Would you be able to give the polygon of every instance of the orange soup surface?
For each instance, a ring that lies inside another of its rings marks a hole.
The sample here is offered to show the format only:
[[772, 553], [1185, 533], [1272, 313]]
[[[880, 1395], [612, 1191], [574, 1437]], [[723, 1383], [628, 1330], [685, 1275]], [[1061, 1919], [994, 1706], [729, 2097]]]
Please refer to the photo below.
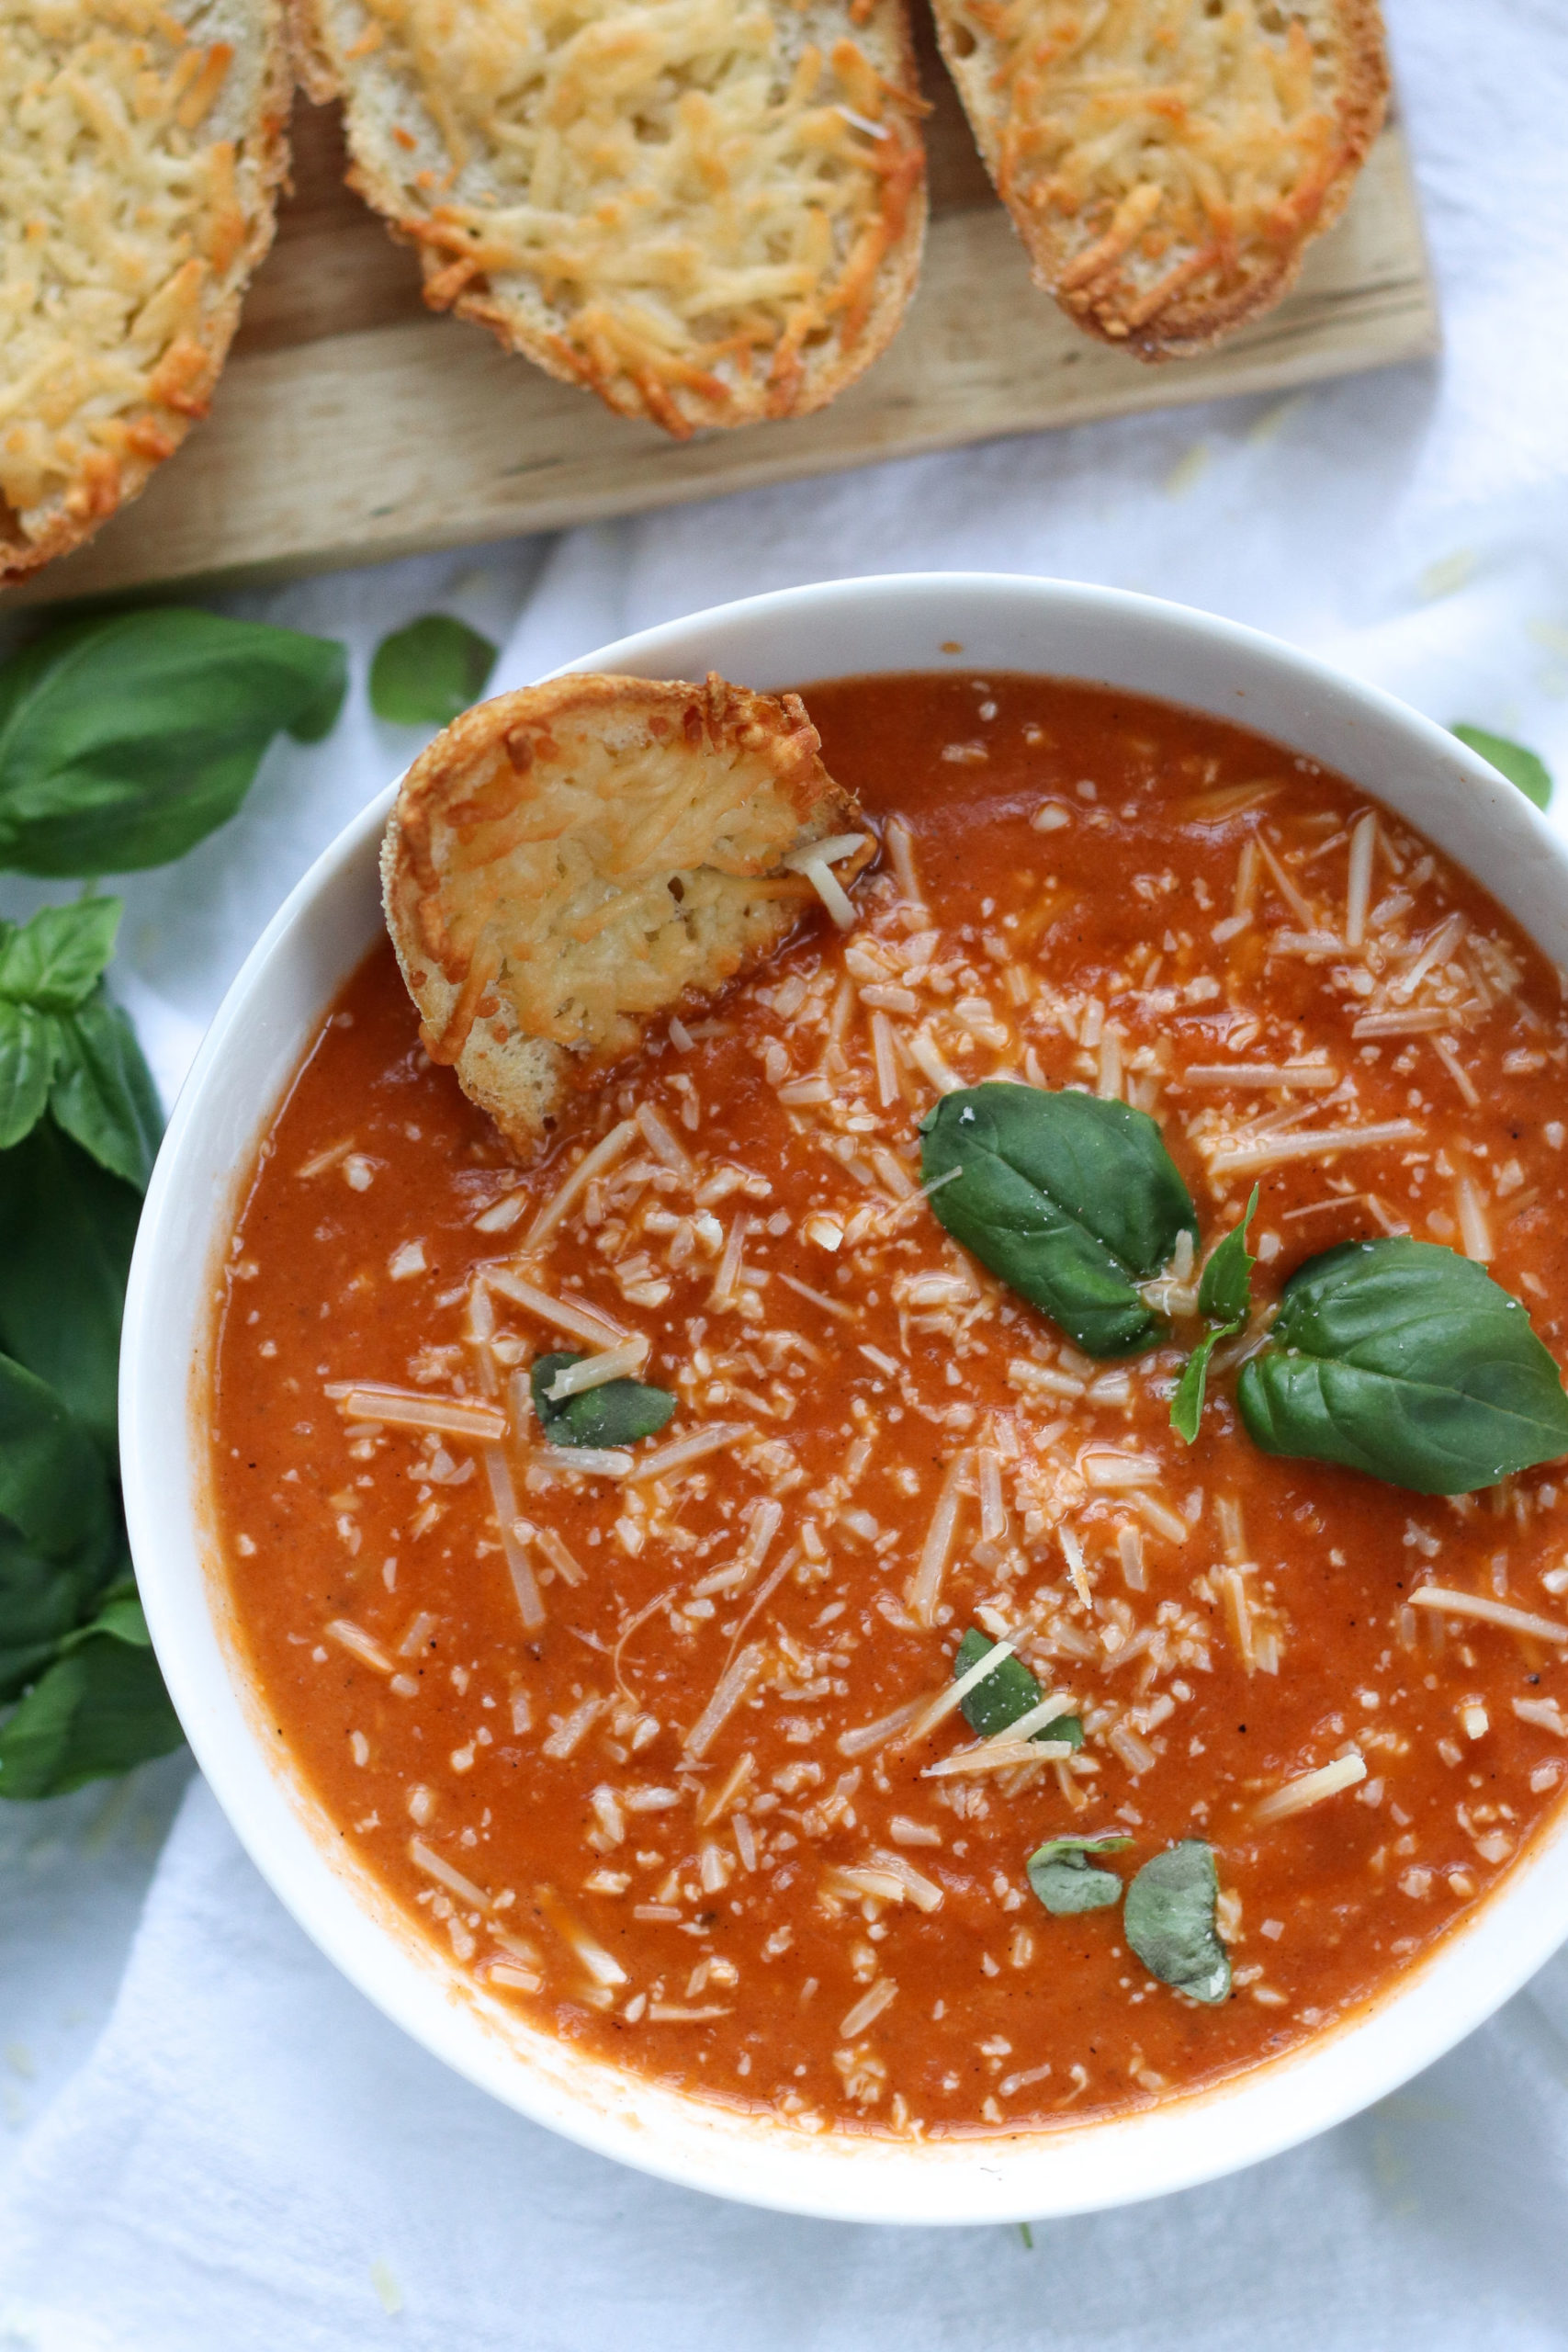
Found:
[[[1258, 1449], [1238, 1421], [1234, 1384], [1260, 1323], [1220, 1348], [1197, 1442], [1172, 1431], [1169, 1398], [1200, 1326], [1178, 1279], [1169, 1341], [1117, 1363], [1092, 1362], [947, 1236], [921, 1194], [918, 1121], [947, 1090], [997, 1077], [1119, 1098], [1153, 1114], [1194, 1198], [1204, 1250], [1258, 1193], [1255, 1308], [1331, 1243], [1405, 1232], [1483, 1260], [1561, 1360], [1568, 1315], [1568, 1172], [1562, 1113], [1568, 1035], [1557, 975], [1491, 899], [1355, 785], [1231, 726], [1126, 695], [1041, 679], [902, 676], [806, 689], [828, 763], [884, 834], [847, 934], [816, 915], [769, 967], [660, 1034], [579, 1103], [540, 1167], [522, 1171], [446, 1070], [429, 1063], [389, 947], [372, 953], [332, 1007], [255, 1158], [218, 1301], [209, 1419], [225, 1571], [269, 1729], [358, 1857], [484, 1993], [618, 2066], [819, 2128], [928, 2135], [1039, 2130], [1191, 2089], [1292, 2049], [1382, 1993], [1480, 1903], [1559, 1802], [1568, 1753], [1563, 1647], [1508, 1619], [1568, 1617], [1568, 1474], [1551, 1465], [1449, 1501]], [[1124, 1832], [1123, 1877], [1180, 1838], [1213, 1848], [1233, 1988], [1222, 2003], [1189, 2000], [1132, 1957], [1118, 1907], [1053, 1917], [1025, 1875], [1044, 1839]], [[545, 1439], [528, 1401], [531, 1362], [633, 1335], [651, 1342], [642, 1376], [678, 1399], [666, 1429], [581, 1466]], [[921, 1727], [969, 1631], [1007, 1641], [1084, 1734], [1077, 1751], [987, 1770], [961, 1712]], [[1360, 1777], [1292, 1812], [1269, 1799], [1345, 1758]], [[1501, 1605], [1501, 1623], [1414, 1603], [1427, 1585]]]

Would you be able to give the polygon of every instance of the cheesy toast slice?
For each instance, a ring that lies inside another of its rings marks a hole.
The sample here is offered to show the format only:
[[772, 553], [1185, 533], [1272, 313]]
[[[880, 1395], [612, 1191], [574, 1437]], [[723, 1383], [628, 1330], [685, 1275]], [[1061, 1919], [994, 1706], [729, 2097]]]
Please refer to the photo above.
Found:
[[[381, 870], [388, 926], [422, 1022], [422, 1041], [525, 1158], [535, 1155], [572, 1093], [634, 1049], [655, 1019], [691, 1009], [780, 945], [822, 891], [831, 903], [876, 853], [855, 800], [825, 772], [817, 732], [796, 695], [763, 696], [710, 675], [704, 685], [584, 673], [497, 697], [465, 713], [429, 746], [405, 775], [384, 841]], [[830, 875], [806, 854], [825, 843]]]
[[6, 332], [0, 341], [0, 582], [19, 578], [85, 540], [169, 458], [207, 407], [237, 322], [242, 289], [272, 239], [276, 192], [285, 172], [291, 81], [282, 0], [0, 0], [0, 276]]
[[420, 253], [427, 302], [478, 321], [555, 377], [590, 388], [622, 414], [651, 420], [674, 435], [817, 410], [856, 377], [891, 340], [916, 284], [926, 212], [919, 98], [902, 0], [295, 0], [303, 73], [312, 96], [344, 99], [353, 184]]
[[1085, 329], [1150, 361], [1197, 352], [1277, 302], [1294, 282], [1306, 244], [1337, 219], [1384, 117], [1388, 79], [1378, 0], [933, 0], [940, 42], [990, 173], [1026, 247], [1036, 281]]

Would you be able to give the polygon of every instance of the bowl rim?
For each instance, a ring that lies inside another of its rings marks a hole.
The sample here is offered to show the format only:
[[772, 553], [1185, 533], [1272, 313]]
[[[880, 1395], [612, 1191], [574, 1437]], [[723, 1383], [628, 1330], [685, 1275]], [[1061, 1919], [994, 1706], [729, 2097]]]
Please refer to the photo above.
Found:
[[[226, 991], [175, 1104], [144, 1205], [127, 1295], [120, 1366], [121, 1458], [128, 1526], [149, 1627], [197, 1763], [250, 1858], [297, 1922], [352, 1983], [425, 2049], [526, 2117], [663, 2180], [784, 2211], [840, 2220], [971, 2225], [1081, 2212], [1191, 2188], [1296, 2145], [1397, 2088], [1493, 2014], [1568, 1937], [1568, 1806], [1537, 1833], [1494, 1892], [1364, 2009], [1281, 2057], [1143, 2111], [1035, 2133], [916, 2143], [828, 2133], [818, 2139], [671, 2092], [604, 2067], [570, 2079], [463, 2007], [423, 1941], [408, 1948], [355, 1873], [326, 1860], [322, 1826], [261, 1744], [221, 1629], [222, 1596], [191, 1480], [167, 1475], [178, 1412], [194, 1456], [200, 1452], [185, 1383], [173, 1408], [166, 1391], [172, 1348], [191, 1371], [203, 1341], [194, 1315], [171, 1337], [167, 1306], [190, 1271], [181, 1192], [193, 1176], [208, 1186], [208, 1251], [195, 1291], [203, 1299], [234, 1198], [202, 1168], [228, 1053], [241, 1029], [260, 1020], [313, 913], [373, 864], [396, 781], [345, 826], [289, 892]], [[1342, 703], [1484, 805], [1486, 822], [1551, 877], [1548, 898], [1562, 913], [1568, 958], [1568, 854], [1540, 813], [1461, 742], [1384, 691], [1243, 624], [1129, 591], [1022, 575], [969, 571], [869, 575], [740, 598], [623, 638], [547, 673], [618, 669], [651, 676], [677, 674], [673, 650], [710, 637], [756, 639], [800, 616], [899, 614], [911, 639], [916, 617], [964, 607], [978, 625], [1006, 613], [1090, 622], [1232, 659], [1241, 698], [1262, 679]], [[938, 666], [917, 650], [908, 662], [818, 667], [817, 679]], [[254, 1099], [242, 1165], [276, 1111], [278, 1091], [268, 1085]], [[1041, 662], [1034, 674], [1091, 678], [1093, 673]], [[958, 674], [979, 665], [958, 642], [950, 656]], [[225, 1660], [224, 1689], [213, 1685], [214, 1654]]]

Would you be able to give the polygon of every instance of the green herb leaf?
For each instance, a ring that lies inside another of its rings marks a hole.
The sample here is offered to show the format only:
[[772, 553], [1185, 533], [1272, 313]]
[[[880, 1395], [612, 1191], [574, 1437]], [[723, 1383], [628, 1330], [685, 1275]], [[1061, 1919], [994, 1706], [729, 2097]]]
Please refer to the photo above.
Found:
[[235, 813], [274, 735], [282, 729], [315, 741], [333, 724], [347, 681], [344, 649], [331, 640], [186, 609], [166, 608], [109, 616], [49, 632], [0, 670], [0, 865], [42, 876], [87, 876], [157, 865], [177, 857]]
[[132, 1585], [110, 1592], [96, 1619], [69, 1638], [57, 1657], [0, 1730], [0, 1797], [21, 1800], [64, 1793], [96, 1778], [117, 1775], [180, 1746], [184, 1735], [167, 1694]]
[[1185, 1838], [1156, 1856], [1136, 1873], [1127, 1889], [1123, 1911], [1123, 1927], [1128, 1944], [1151, 1975], [1198, 2001], [1215, 2005], [1228, 1998], [1231, 1988], [1231, 1963], [1214, 1924], [1219, 1884], [1213, 1849], [1203, 1841]]
[[28, 1544], [14, 1527], [0, 1521], [0, 1703], [13, 1699], [50, 1664], [114, 1568], [117, 1549], [107, 1541], [78, 1548], [63, 1559], [48, 1558]]
[[1524, 1468], [1568, 1454], [1568, 1403], [1557, 1365], [1532, 1329], [1526, 1308], [1474, 1262], [1443, 1247], [1403, 1238], [1340, 1245], [1303, 1265], [1286, 1286], [1268, 1349], [1244, 1367], [1236, 1396], [1247, 1431], [1265, 1452], [1337, 1463], [1418, 1493], [1456, 1494], [1490, 1486]]
[[1199, 1311], [1207, 1320], [1235, 1329], [1244, 1325], [1250, 1311], [1250, 1283], [1257, 1259], [1247, 1248], [1247, 1233], [1258, 1206], [1259, 1190], [1255, 1183], [1241, 1223], [1224, 1237], [1211, 1255], [1203, 1270], [1199, 1291]]
[[[1009, 1657], [960, 1700], [960, 1710], [970, 1725], [981, 1737], [988, 1737], [1006, 1729], [1040, 1703], [1044, 1694], [1034, 1674], [1015, 1656]], [[995, 1645], [978, 1628], [971, 1628], [963, 1637], [953, 1661], [954, 1679], [971, 1670]], [[1077, 1718], [1066, 1714], [1054, 1719], [1031, 1736], [1040, 1740], [1066, 1741], [1075, 1750], [1082, 1746], [1082, 1724]]]
[[72, 1563], [101, 1557], [113, 1526], [108, 1478], [103, 1460], [89, 1436], [51, 1387], [8, 1357], [0, 1354], [0, 1518], [9, 1522], [31, 1551], [46, 1559]]
[[51, 1108], [56, 1123], [110, 1172], [143, 1192], [149, 1180], [163, 1129], [161, 1104], [130, 1021], [121, 1009], [101, 996], [59, 1020], [60, 1056], [51, 1095]]
[[1218, 1326], [1203, 1337], [1188, 1359], [1171, 1402], [1169, 1417], [1172, 1429], [1190, 1445], [1196, 1441], [1205, 1400], [1208, 1366], [1217, 1343], [1241, 1331], [1250, 1311], [1250, 1281], [1257, 1261], [1246, 1247], [1246, 1234], [1258, 1204], [1258, 1188], [1255, 1183], [1242, 1221], [1217, 1245], [1202, 1272], [1198, 1301], [1200, 1313]]
[[1495, 767], [1537, 807], [1544, 811], [1552, 797], [1553, 780], [1551, 771], [1538, 754], [1507, 738], [1469, 723], [1457, 723], [1450, 731]]
[[108, 1451], [115, 1444], [118, 1339], [125, 1287], [140, 1211], [138, 1193], [106, 1170], [45, 1119], [21, 1145], [0, 1155], [0, 1347], [53, 1389], [72, 1413]]
[[530, 1374], [531, 1396], [546, 1437], [556, 1445], [570, 1447], [624, 1447], [660, 1430], [674, 1415], [677, 1400], [672, 1394], [629, 1378], [619, 1378], [559, 1400], [550, 1399], [546, 1391], [561, 1371], [586, 1359], [581, 1351], [549, 1354], [536, 1361]]
[[47, 1106], [60, 1048], [59, 1024], [53, 1016], [29, 1006], [0, 999], [0, 1154], [9, 1149], [33, 1130]]
[[0, 998], [31, 1005], [42, 1012], [66, 1012], [76, 1009], [91, 994], [112, 956], [124, 903], [113, 896], [81, 899], [68, 906], [41, 908], [25, 925], [0, 924]]
[[498, 650], [490, 640], [450, 615], [428, 614], [386, 637], [378, 647], [370, 670], [369, 696], [372, 709], [379, 718], [401, 725], [446, 725], [479, 697], [493, 669]]
[[1119, 1102], [995, 1080], [945, 1095], [921, 1123], [923, 1183], [948, 1177], [930, 1197], [939, 1222], [997, 1275], [1052, 1318], [1091, 1357], [1111, 1358], [1145, 1351], [1162, 1336], [1165, 1326], [1134, 1287], [1165, 1266], [1182, 1230], [1197, 1233], [1192, 1202], [1152, 1118]]
[[1055, 1916], [1068, 1916], [1115, 1905], [1122, 1897], [1122, 1883], [1118, 1874], [1092, 1867], [1089, 1857], [1122, 1850], [1133, 1841], [1124, 1834], [1113, 1833], [1084, 1838], [1067, 1837], [1046, 1841], [1028, 1859], [1027, 1874], [1032, 1890], [1046, 1910]]

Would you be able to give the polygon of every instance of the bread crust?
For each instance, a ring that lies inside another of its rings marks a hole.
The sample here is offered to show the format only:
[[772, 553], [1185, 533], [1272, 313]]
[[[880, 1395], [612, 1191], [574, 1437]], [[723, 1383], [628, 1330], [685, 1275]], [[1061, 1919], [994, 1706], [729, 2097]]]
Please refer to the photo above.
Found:
[[1035, 281], [1085, 330], [1150, 362], [1199, 353], [1278, 302], [1295, 282], [1307, 244], [1338, 218], [1386, 113], [1388, 73], [1379, 0], [1116, 0], [1093, 10], [1080, 0], [933, 0], [939, 40], [991, 175], [1027, 250]]
[[[0, 243], [34, 280], [32, 307], [9, 324], [0, 387], [24, 392], [0, 432], [0, 584], [23, 578], [90, 538], [110, 514], [137, 495], [207, 410], [238, 322], [243, 289], [273, 240], [276, 194], [286, 175], [292, 75], [284, 0], [119, 0], [108, 10], [89, 0], [0, 0]], [[80, 93], [96, 83], [123, 104], [133, 130], [129, 163]], [[80, 175], [85, 151], [115, 234], [96, 245], [80, 224]]]
[[[918, 279], [927, 214], [920, 99], [906, 0], [728, 0], [716, 20], [701, 0], [669, 0], [616, 14], [616, 0], [536, 0], [501, 11], [491, 0], [291, 0], [299, 74], [313, 98], [344, 100], [353, 185], [420, 254], [426, 302], [487, 326], [508, 349], [675, 436], [807, 413], [823, 406], [875, 359], [896, 334]], [[605, 97], [615, 75], [592, 70], [612, 58], [626, 85]], [[554, 175], [554, 207], [536, 200], [542, 178]], [[648, 71], [635, 71], [637, 41], [648, 43]]]
[[850, 883], [876, 853], [855, 800], [823, 768], [817, 732], [797, 696], [764, 697], [713, 675], [702, 685], [605, 675], [573, 675], [476, 705], [433, 742], [405, 775], [383, 842], [381, 871], [387, 923], [433, 1059], [454, 1066], [460, 1083], [524, 1158], [534, 1156], [571, 1096], [636, 1048], [653, 1021], [697, 1005], [781, 944], [817, 900], [812, 883], [783, 864], [791, 852], [830, 835], [862, 831], [864, 843], [836, 865], [839, 881]]

